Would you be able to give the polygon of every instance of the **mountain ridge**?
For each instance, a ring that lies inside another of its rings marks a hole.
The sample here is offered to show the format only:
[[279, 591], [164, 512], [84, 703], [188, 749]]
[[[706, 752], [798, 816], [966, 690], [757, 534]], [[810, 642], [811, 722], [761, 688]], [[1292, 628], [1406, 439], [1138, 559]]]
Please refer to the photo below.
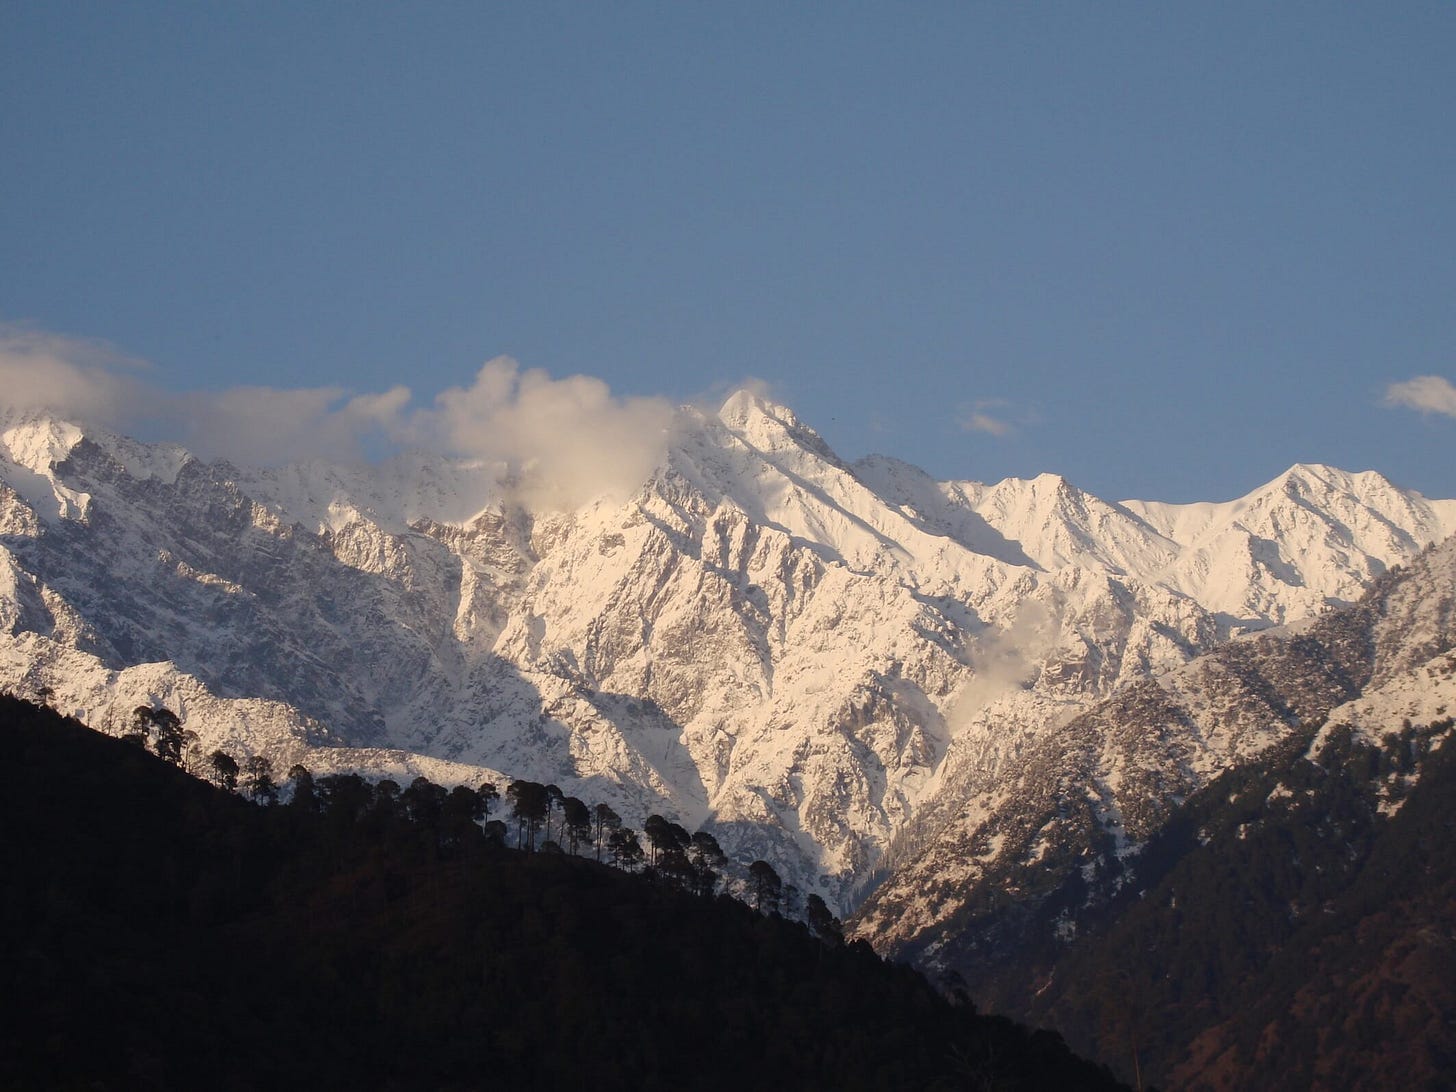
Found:
[[843, 911], [867, 877], [968, 763], [994, 774], [1042, 731], [1118, 688], [1185, 662], [1230, 636], [1311, 615], [1456, 527], [1456, 501], [1431, 501], [1367, 475], [1299, 466], [1236, 501], [1197, 507], [1101, 501], [1053, 474], [996, 483], [938, 482], [882, 456], [847, 464], [787, 408], [739, 391], [718, 412], [683, 410], [656, 471], [625, 504], [603, 497], [569, 513], [525, 508], [505, 465], [408, 453], [377, 467], [314, 463], [250, 470], [35, 417], [0, 425], [0, 686], [48, 689], [104, 726], [144, 701], [171, 703], [208, 744], [347, 765], [351, 746], [362, 759], [575, 785], [630, 816], [656, 811], [712, 827], [739, 861], [762, 857]]

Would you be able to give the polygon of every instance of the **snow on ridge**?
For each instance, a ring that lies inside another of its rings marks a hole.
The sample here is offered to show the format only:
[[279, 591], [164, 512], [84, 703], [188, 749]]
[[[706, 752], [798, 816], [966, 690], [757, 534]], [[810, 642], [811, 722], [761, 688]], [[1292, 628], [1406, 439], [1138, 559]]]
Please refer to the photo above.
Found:
[[8, 460], [37, 474], [48, 475], [53, 465], [65, 459], [70, 452], [84, 437], [82, 429], [71, 423], [42, 414], [9, 412], [0, 418], [0, 451]]
[[[1323, 573], [1353, 586], [1380, 570], [1366, 539], [1398, 554], [1434, 526], [1417, 503], [1362, 478], [1354, 501], [1318, 473], [1286, 474], [1288, 489], [1261, 488], [1194, 550], [1131, 505], [1107, 504], [1054, 474], [984, 485], [936, 482], [918, 469], [880, 457], [847, 466], [788, 410], [741, 391], [717, 414], [684, 410], [662, 466], [627, 504], [599, 501], [571, 513], [529, 514], [513, 506], [505, 466], [408, 452], [378, 465], [299, 464], [263, 470], [202, 463], [171, 485], [138, 479], [150, 457], [101, 445], [128, 473], [86, 458], [42, 481], [49, 497], [57, 477], [96, 492], [110, 519], [59, 537], [32, 530], [15, 560], [13, 628], [13, 645], [56, 666], [70, 662], [64, 645], [97, 649], [128, 671], [121, 649], [171, 656], [228, 695], [266, 694], [297, 715], [275, 745], [305, 747], [293, 730], [310, 718], [334, 728], [363, 765], [398, 752], [557, 782], [611, 786], [619, 799], [724, 823], [738, 852], [771, 859], [799, 882], [839, 903], [937, 790], [950, 753], [1012, 767], [1022, 743], [1098, 696], [1206, 649], [1229, 629], [1209, 609], [1265, 624], [1324, 605]], [[100, 637], [39, 617], [69, 608]], [[33, 667], [22, 657], [2, 665], [9, 683]], [[0, 517], [31, 514], [0, 491]], [[1322, 512], [1327, 496], [1367, 519]]]
[[136, 480], [155, 480], [168, 485], [174, 484], [184, 467], [195, 457], [182, 446], [172, 443], [142, 443], [116, 433], [92, 433], [86, 437], [96, 443]]
[[1423, 665], [1387, 680], [1353, 700], [1331, 709], [1325, 724], [1310, 747], [1310, 753], [1316, 753], [1333, 732], [1342, 727], [1349, 727], [1368, 742], [1377, 743], [1386, 734], [1399, 731], [1407, 724], [1426, 726], [1456, 716], [1456, 653], [1445, 651], [1433, 657]]
[[105, 429], [81, 426], [71, 421], [43, 413], [0, 410], [0, 457], [43, 477], [53, 478], [52, 467], [66, 459], [83, 440], [93, 443], [104, 451], [136, 479], [154, 479], [169, 485], [174, 483], [182, 467], [194, 457], [184, 448], [174, 443], [144, 443]]
[[685, 430], [669, 453], [669, 461], [698, 489], [728, 502], [761, 523], [775, 527], [857, 570], [865, 571], [887, 563], [905, 572], [915, 571], [921, 559], [936, 557], [945, 545], [859, 481], [813, 431], [800, 424], [790, 412], [744, 391], [729, 400], [720, 419], [699, 418], [697, 429]]
[[507, 497], [505, 465], [476, 459], [454, 459], [410, 450], [378, 464], [337, 464], [314, 459], [273, 468], [233, 468], [235, 481], [247, 495], [277, 510], [286, 522], [296, 522], [317, 533], [338, 531], [359, 520], [371, 522], [391, 533], [402, 533], [422, 519], [452, 526], [466, 526], [488, 510], [499, 510]]
[[1260, 513], [1304, 499], [1318, 503], [1336, 501], [1342, 513], [1388, 505], [1392, 502], [1405, 509], [1430, 541], [1456, 533], [1456, 500], [1429, 500], [1419, 493], [1396, 486], [1377, 471], [1348, 472], [1323, 464], [1298, 463], [1268, 482], [1231, 501], [1216, 502], [1171, 503], [1128, 499], [1119, 503], [1184, 548], [1197, 547], [1239, 521], [1247, 522], [1251, 513]]
[[79, 427], [39, 415], [12, 415], [0, 419], [0, 476], [30, 507], [40, 518], [49, 520], [78, 518], [86, 511], [90, 498], [83, 492], [68, 488], [56, 479], [53, 467], [63, 461], [84, 437]]
[[[1319, 464], [1297, 464], [1275, 479], [1232, 501], [1179, 504], [1139, 501], [1105, 502], [1053, 473], [996, 482], [935, 481], [916, 466], [873, 455], [848, 468], [789, 408], [742, 389], [729, 397], [717, 413], [680, 430], [667, 461], [688, 467], [693, 485], [728, 497], [755, 519], [780, 527], [804, 542], [825, 546], [857, 570], [890, 560], [920, 586], [955, 586], [967, 552], [995, 562], [1047, 571], [1076, 565], [1159, 583], [1235, 617], [1262, 613], [1268, 605], [1240, 591], [1261, 566], [1274, 581], [1312, 588], [1310, 603], [1351, 597], [1350, 580], [1330, 576], [1328, 552], [1364, 556], [1362, 576], [1373, 576], [1421, 545], [1456, 532], [1456, 500], [1431, 500], [1395, 486], [1374, 470], [1352, 474]], [[333, 533], [360, 519], [400, 534], [421, 520], [464, 527], [488, 510], [501, 511], [511, 500], [505, 464], [405, 452], [378, 464], [346, 465], [312, 461], [273, 468], [230, 468], [240, 489], [290, 523]], [[85, 436], [91, 436], [134, 477], [171, 483], [191, 456], [175, 444], [146, 444], [31, 414], [0, 434], [0, 458], [11, 464], [5, 477], [33, 506], [58, 516], [83, 510], [86, 498], [67, 495], [49, 469]], [[1277, 556], [1257, 556], [1261, 540], [1289, 543]]]

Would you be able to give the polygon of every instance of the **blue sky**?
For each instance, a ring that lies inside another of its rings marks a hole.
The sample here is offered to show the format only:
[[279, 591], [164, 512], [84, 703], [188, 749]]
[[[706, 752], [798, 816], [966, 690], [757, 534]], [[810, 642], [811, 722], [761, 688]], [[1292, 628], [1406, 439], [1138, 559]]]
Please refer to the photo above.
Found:
[[407, 386], [411, 405], [428, 406], [501, 354], [556, 377], [598, 376], [617, 398], [703, 399], [757, 378], [849, 458], [880, 450], [946, 476], [989, 480], [1054, 470], [1106, 498], [1229, 499], [1302, 460], [1375, 470], [1434, 496], [1456, 496], [1456, 17], [1451, 3], [989, 4], [103, 4], [0, 1], [0, 306], [11, 351], [10, 392], [42, 384], [35, 351], [127, 372], [86, 338], [147, 363], [132, 376], [148, 390], [203, 396], [241, 386], [325, 391], [337, 404]]

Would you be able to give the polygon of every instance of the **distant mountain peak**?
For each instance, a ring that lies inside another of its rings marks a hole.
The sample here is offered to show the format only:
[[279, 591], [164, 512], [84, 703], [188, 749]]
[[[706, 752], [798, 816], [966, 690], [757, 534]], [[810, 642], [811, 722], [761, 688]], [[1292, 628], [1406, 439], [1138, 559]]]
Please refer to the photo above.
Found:
[[760, 392], [751, 388], [745, 387], [735, 391], [724, 400], [718, 412], [718, 416], [723, 422], [731, 427], [742, 427], [757, 416], [767, 416], [780, 421], [785, 414], [792, 415], [788, 407], [773, 402]]
[[746, 388], [736, 392], [723, 403], [718, 415], [723, 424], [747, 443], [765, 452], [806, 451], [839, 467], [846, 466], [817, 431], [799, 419], [788, 406], [771, 400], [759, 393]]
[[31, 412], [21, 413], [12, 411], [0, 417], [0, 456], [35, 473], [46, 473], [54, 463], [64, 459], [71, 449], [83, 439], [85, 434], [77, 425], [49, 415]]

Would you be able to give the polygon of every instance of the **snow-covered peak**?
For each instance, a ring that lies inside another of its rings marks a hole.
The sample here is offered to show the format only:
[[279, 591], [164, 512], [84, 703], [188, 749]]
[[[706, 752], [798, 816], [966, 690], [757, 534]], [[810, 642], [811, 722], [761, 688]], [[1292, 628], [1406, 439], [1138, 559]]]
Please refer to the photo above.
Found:
[[795, 455], [807, 452], [818, 458], [842, 465], [838, 457], [815, 430], [800, 420], [789, 407], [772, 401], [747, 389], [742, 389], [728, 398], [719, 411], [719, 420], [743, 442], [765, 454], [787, 453]]
[[181, 468], [194, 457], [181, 446], [173, 443], [144, 443], [96, 426], [84, 426], [74, 421], [41, 412], [0, 411], [0, 457], [35, 474], [52, 479], [54, 467], [67, 459], [80, 443], [87, 440], [102, 450], [132, 477], [139, 480], [152, 479], [171, 485]]
[[0, 453], [6, 460], [35, 474], [49, 476], [53, 466], [65, 459], [70, 452], [84, 437], [83, 430], [75, 424], [46, 415], [30, 413], [21, 414], [12, 411], [0, 418]]
[[1122, 506], [1111, 505], [1079, 489], [1060, 475], [1045, 473], [1031, 479], [1009, 478], [988, 487], [963, 483], [964, 493], [979, 515], [1046, 569], [1080, 566], [1106, 570], [1119, 575], [1143, 575], [1163, 567], [1177, 555], [1177, 546]]
[[741, 388], [730, 395], [722, 404], [718, 412], [719, 419], [730, 428], [741, 431], [751, 427], [752, 422], [761, 418], [797, 424], [797, 420], [788, 406], [774, 402], [749, 388]]
[[1419, 493], [1398, 487], [1376, 471], [1352, 473], [1322, 464], [1296, 464], [1274, 479], [1231, 501], [1177, 504], [1127, 499], [1121, 505], [1182, 546], [1190, 546], [1219, 533], [1234, 522], [1270, 530], [1276, 513], [1293, 505], [1323, 509], [1332, 506], [1347, 515], [1361, 509], [1379, 512], [1393, 509], [1419, 526], [1422, 536], [1432, 540], [1456, 531], [1456, 500], [1429, 501]]
[[[1005, 565], [1043, 572], [1075, 569], [1162, 586], [1224, 616], [1235, 627], [1287, 622], [1335, 601], [1350, 601], [1375, 575], [1456, 529], [1456, 501], [1429, 501], [1371, 471], [1352, 474], [1321, 464], [1300, 464], [1234, 501], [1206, 503], [1105, 502], [1052, 472], [986, 484], [973, 481], [938, 482], [911, 465], [877, 455], [849, 468], [792, 410], [746, 388], [729, 396], [716, 415], [685, 412], [660, 472], [689, 486], [707, 512], [726, 505], [859, 572], [888, 564], [905, 582], [930, 594], [999, 586], [1009, 579]], [[377, 464], [343, 465], [313, 461], [272, 468], [217, 467], [219, 473], [285, 524], [333, 534], [359, 522], [399, 535], [424, 522], [464, 528], [488, 512], [500, 516], [516, 503], [507, 465], [410, 451]], [[85, 488], [59, 482], [53, 470], [86, 438], [132, 478], [171, 484], [192, 456], [174, 444], [148, 444], [36, 415], [0, 421], [0, 466], [9, 485], [46, 519], [83, 514], [91, 499]]]
[[1153, 578], [1189, 595], [1210, 608], [1236, 618], [1267, 618], [1279, 623], [1315, 612], [1327, 603], [1353, 601], [1369, 581], [1430, 543], [1456, 532], [1456, 500], [1430, 501], [1415, 491], [1401, 490], [1376, 472], [1351, 473], [1319, 464], [1297, 464], [1270, 482], [1231, 502], [1174, 505], [1129, 500], [1121, 505], [1180, 546], [1180, 553]]
[[13, 413], [0, 419], [0, 479], [24, 501], [36, 516], [45, 519], [79, 518], [86, 510], [90, 498], [85, 492], [69, 488], [57, 480], [55, 469], [85, 437], [76, 425], [43, 415]]

